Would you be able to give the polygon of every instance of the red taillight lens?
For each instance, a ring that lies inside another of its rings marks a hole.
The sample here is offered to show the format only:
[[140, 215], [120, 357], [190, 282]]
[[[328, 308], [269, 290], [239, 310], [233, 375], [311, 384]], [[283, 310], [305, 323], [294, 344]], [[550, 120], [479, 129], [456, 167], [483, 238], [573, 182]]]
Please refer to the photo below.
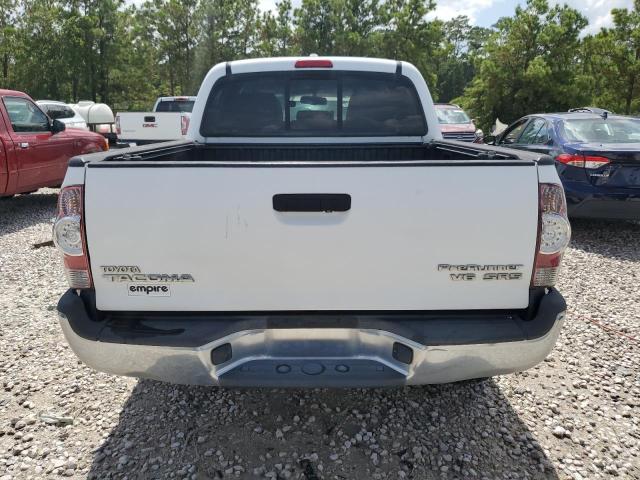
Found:
[[121, 134], [120, 117], [116, 115], [115, 120], [116, 134], [119, 135]]
[[539, 187], [539, 216], [538, 243], [532, 280], [532, 286], [539, 287], [552, 287], [557, 281], [558, 275], [563, 254], [569, 243], [571, 234], [571, 229], [567, 215], [566, 200], [562, 186], [557, 184], [541, 183]]
[[605, 157], [595, 156], [589, 156], [570, 154], [561, 154], [556, 157], [556, 160], [563, 164], [591, 169], [596, 169], [601, 167], [610, 163], [609, 159]]
[[309, 60], [298, 60], [295, 64], [295, 68], [333, 68], [333, 64], [331, 60], [311, 59]]
[[565, 154], [561, 154], [556, 157], [557, 161], [566, 165], [576, 166], [580, 167], [584, 167], [584, 157], [580, 155]]
[[182, 136], [187, 134], [190, 122], [190, 117], [182, 114], [181, 119], [181, 132]]
[[67, 277], [70, 287], [76, 289], [87, 289], [92, 287], [92, 280], [87, 252], [83, 215], [83, 186], [76, 185], [63, 188], [60, 193], [58, 201], [58, 214], [53, 229], [53, 237], [55, 245], [62, 253]]

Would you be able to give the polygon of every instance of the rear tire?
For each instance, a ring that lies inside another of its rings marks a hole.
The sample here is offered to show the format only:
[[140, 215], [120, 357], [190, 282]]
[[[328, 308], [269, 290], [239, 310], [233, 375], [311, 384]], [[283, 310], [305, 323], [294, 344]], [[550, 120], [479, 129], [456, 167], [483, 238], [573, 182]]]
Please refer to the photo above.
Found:
[[5, 200], [10, 199], [14, 197], [13, 193], [12, 195], [0, 196], [0, 201], [3, 200]]

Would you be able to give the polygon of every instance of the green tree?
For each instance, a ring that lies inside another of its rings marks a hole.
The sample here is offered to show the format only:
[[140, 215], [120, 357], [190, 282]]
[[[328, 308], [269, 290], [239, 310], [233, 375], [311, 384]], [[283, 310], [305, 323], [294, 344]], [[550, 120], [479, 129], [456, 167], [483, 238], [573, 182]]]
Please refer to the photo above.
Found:
[[116, 110], [149, 110], [156, 97], [167, 92], [168, 88], [166, 80], [167, 74], [165, 66], [159, 63], [160, 53], [156, 31], [151, 18], [145, 14], [144, 6], [138, 9], [133, 5], [126, 8], [118, 17], [118, 35], [114, 48], [120, 52], [110, 71], [111, 103]]
[[278, 55], [284, 56], [292, 54], [296, 49], [294, 42], [292, 20], [293, 11], [292, 8], [292, 4], [290, 0], [285, 0], [276, 3], [277, 13], [275, 25], [276, 25], [275, 35], [277, 51]]
[[458, 16], [445, 23], [443, 27], [444, 38], [439, 54], [434, 58], [437, 64], [437, 85], [438, 101], [447, 102], [463, 94], [465, 88], [473, 79], [475, 75], [475, 66], [483, 46], [491, 31], [485, 28], [471, 25], [468, 16]]
[[[111, 70], [118, 65], [122, 48], [123, 26], [120, 18], [122, 14], [120, 9], [124, 4], [124, 0], [60, 0], [57, 4], [59, 9], [52, 20], [59, 37], [49, 40], [56, 53], [55, 59], [58, 64], [58, 74], [54, 76], [65, 81], [64, 95], [75, 100], [80, 98], [109, 103], [111, 99]], [[31, 0], [35, 3], [43, 0]]]
[[295, 27], [296, 40], [304, 56], [314, 53], [321, 55], [331, 55], [336, 54], [336, 39], [342, 30], [341, 19], [344, 8], [344, 0], [303, 0], [300, 8], [295, 9], [293, 22]]
[[15, 87], [26, 91], [36, 98], [63, 98], [66, 94], [65, 89], [66, 71], [61, 67], [62, 61], [62, 55], [60, 47], [63, 43], [62, 34], [62, 10], [60, 4], [53, 0], [25, 0], [22, 5], [24, 12], [17, 24], [17, 30], [15, 40], [15, 68], [16, 82]]
[[488, 128], [498, 118], [509, 123], [523, 115], [540, 111], [566, 110], [571, 107], [584, 104], [588, 97], [584, 78], [579, 75], [577, 66], [581, 31], [587, 24], [587, 20], [577, 11], [565, 5], [549, 7], [547, 0], [528, 0], [525, 7], [517, 7], [514, 16], [502, 18], [497, 22], [495, 32], [491, 34], [486, 43], [483, 54], [478, 63], [479, 71], [471, 84], [458, 101], [471, 111], [480, 121], [482, 128]]
[[584, 71], [590, 80], [593, 94], [593, 103], [620, 113], [629, 114], [640, 111], [640, 0], [635, 0], [633, 9], [612, 9], [614, 27], [604, 29], [594, 36], [587, 37], [584, 42], [583, 53]]
[[633, 9], [612, 9], [614, 25], [582, 40], [579, 35], [588, 22], [575, 10], [565, 6], [549, 6], [548, 0], [528, 0], [524, 7], [517, 7], [513, 16], [500, 19], [492, 29], [476, 28], [464, 15], [445, 22], [428, 20], [437, 0], [305, 0], [294, 10], [291, 0], [280, 0], [273, 11], [259, 12], [257, 0], [147, 0], [141, 6], [120, 0], [0, 0], [0, 86], [25, 90], [35, 97], [75, 101], [85, 99], [107, 102], [124, 109], [147, 109], [158, 94], [193, 94], [210, 67], [219, 62], [252, 57], [318, 54], [384, 57], [409, 61], [419, 68], [439, 101], [461, 101], [487, 128], [498, 116], [505, 122], [535, 111], [561, 110], [590, 103], [628, 114], [640, 110], [640, 0], [635, 0]]
[[95, 100], [100, 99], [102, 102], [109, 103], [111, 99], [110, 82], [110, 72], [114, 66], [118, 61], [118, 56], [120, 52], [117, 46], [117, 37], [123, 33], [117, 29], [120, 24], [118, 21], [118, 8], [125, 3], [123, 0], [94, 0], [93, 4], [87, 2], [87, 5], [91, 5], [90, 13], [93, 26], [92, 32], [94, 41], [91, 52], [96, 60], [95, 64], [96, 71], [95, 84], [93, 96]]
[[162, 65], [161, 72], [168, 86], [167, 94], [174, 95], [191, 93], [195, 87], [192, 81], [192, 73], [194, 65], [194, 50], [196, 45], [198, 29], [198, 0], [154, 0], [145, 2], [142, 6], [137, 19], [144, 27], [146, 38], [156, 48], [155, 55], [158, 64]]
[[377, 0], [303, 0], [300, 8], [296, 9], [294, 13], [295, 37], [302, 54], [307, 55], [313, 53], [321, 55], [369, 56], [377, 55], [377, 40], [380, 36], [379, 30], [382, 24], [381, 11]]
[[200, 9], [200, 16], [201, 20], [198, 28], [201, 34], [198, 40], [196, 55], [196, 84], [200, 82], [212, 66], [220, 62], [251, 57], [260, 54], [256, 48], [259, 43], [258, 27], [259, 21], [257, 0], [203, 0]]
[[435, 2], [431, 0], [387, 0], [382, 5], [380, 35], [378, 39], [377, 52], [378, 56], [411, 62], [420, 70], [428, 84], [433, 88], [436, 84], [437, 68], [434, 59], [437, 55], [443, 36], [442, 21], [428, 21], [427, 14], [435, 9]]
[[336, 33], [336, 54], [348, 56], [373, 56], [377, 55], [376, 49], [377, 47], [376, 42], [380, 35], [378, 31], [382, 25], [381, 9], [377, 0], [360, 1], [358, 0], [345, 0], [342, 6], [339, 22], [341, 26]]
[[84, 37], [83, 30], [84, 20], [80, 12], [77, 4], [70, 2], [66, 4], [62, 4], [62, 11], [61, 36], [60, 41], [64, 42], [60, 52], [61, 56], [60, 61], [64, 68], [57, 75], [64, 75], [65, 86], [63, 98], [75, 102], [81, 100], [81, 95], [86, 95], [83, 79], [85, 75], [84, 56]]
[[16, 21], [16, 0], [0, 0], [0, 85], [4, 85], [8, 87], [12, 85], [12, 79], [10, 76], [10, 72], [14, 59], [16, 44], [15, 40], [16, 32], [14, 25]]
[[259, 41], [258, 39], [257, 51], [260, 56], [288, 56], [297, 53], [293, 30], [293, 12], [291, 0], [284, 0], [280, 2], [276, 2], [276, 13], [269, 11], [263, 12], [258, 21]]

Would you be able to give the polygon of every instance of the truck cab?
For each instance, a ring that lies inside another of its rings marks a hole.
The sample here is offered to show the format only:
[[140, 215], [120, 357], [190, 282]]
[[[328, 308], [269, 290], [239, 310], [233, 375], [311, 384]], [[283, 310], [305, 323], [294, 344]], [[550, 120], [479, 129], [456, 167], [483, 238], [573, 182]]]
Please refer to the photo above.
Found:
[[77, 155], [103, 151], [109, 148], [103, 136], [86, 131], [75, 129], [66, 129], [62, 122], [50, 119], [28, 95], [18, 91], [0, 90], [0, 196], [6, 197], [21, 193], [31, 192], [43, 187], [60, 186], [64, 178], [69, 159]]

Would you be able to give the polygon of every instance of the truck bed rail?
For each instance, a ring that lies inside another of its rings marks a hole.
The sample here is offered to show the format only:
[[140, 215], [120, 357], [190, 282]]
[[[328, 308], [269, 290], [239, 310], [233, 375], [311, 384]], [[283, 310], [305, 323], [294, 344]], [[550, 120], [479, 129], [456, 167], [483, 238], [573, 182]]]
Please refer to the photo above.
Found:
[[70, 161], [70, 166], [82, 166], [89, 163], [91, 167], [106, 167], [105, 162], [123, 167], [134, 164], [153, 162], [160, 162], [164, 164], [176, 163], [181, 166], [217, 163], [261, 163], [268, 164], [294, 162], [353, 165], [390, 164], [409, 164], [414, 163], [435, 165], [443, 162], [448, 165], [455, 164], [463, 165], [506, 164], [514, 165], [535, 163], [548, 165], [554, 161], [548, 156], [478, 144], [471, 146], [467, 143], [455, 141], [436, 141], [425, 144], [337, 144], [333, 145], [321, 144], [314, 145], [286, 144], [214, 144], [202, 145], [187, 141], [175, 141], [159, 145], [135, 147], [86, 157], [76, 157]]

